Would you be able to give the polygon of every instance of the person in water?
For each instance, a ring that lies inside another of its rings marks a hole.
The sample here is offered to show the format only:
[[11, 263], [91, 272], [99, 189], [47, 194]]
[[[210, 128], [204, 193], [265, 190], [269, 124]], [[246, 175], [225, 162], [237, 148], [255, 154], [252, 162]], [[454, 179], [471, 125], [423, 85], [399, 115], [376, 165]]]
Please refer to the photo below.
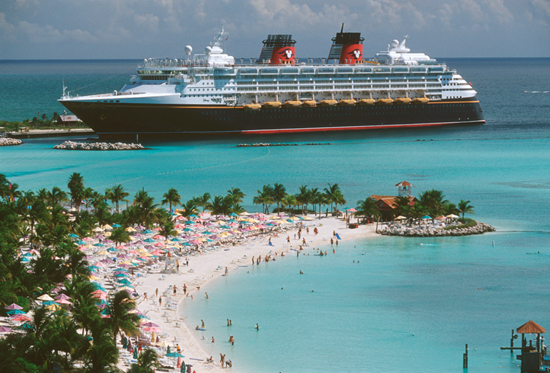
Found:
[[259, 324], [257, 323], [255, 327], [256, 330], [259, 330]]

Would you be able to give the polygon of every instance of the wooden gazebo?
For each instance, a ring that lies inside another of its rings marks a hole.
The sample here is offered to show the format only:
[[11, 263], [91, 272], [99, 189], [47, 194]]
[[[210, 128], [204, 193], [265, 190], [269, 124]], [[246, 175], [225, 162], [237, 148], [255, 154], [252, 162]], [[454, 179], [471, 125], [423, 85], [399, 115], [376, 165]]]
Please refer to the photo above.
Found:
[[[541, 338], [540, 335], [545, 333], [545, 329], [534, 321], [530, 320], [516, 329], [517, 334], [522, 334], [522, 345], [521, 352], [522, 350], [521, 358], [522, 362], [521, 367], [521, 372], [524, 373], [539, 372], [542, 365], [542, 359], [546, 352], [542, 348]], [[532, 345], [531, 339], [528, 346], [525, 334], [536, 334], [536, 346]]]

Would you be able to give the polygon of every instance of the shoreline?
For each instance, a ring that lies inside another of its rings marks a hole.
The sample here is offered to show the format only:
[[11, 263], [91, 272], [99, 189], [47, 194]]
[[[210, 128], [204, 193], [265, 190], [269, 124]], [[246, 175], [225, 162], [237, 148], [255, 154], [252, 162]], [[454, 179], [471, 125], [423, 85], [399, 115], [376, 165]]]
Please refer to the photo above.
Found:
[[95, 131], [90, 128], [76, 128], [64, 130], [66, 129], [42, 130], [30, 130], [23, 132], [5, 132], [5, 136], [17, 139], [32, 138], [62, 137], [70, 137], [88, 135], [95, 135]]
[[[260, 255], [264, 258], [269, 254], [273, 257], [279, 256], [283, 253], [287, 254], [292, 249], [298, 249], [302, 240], [294, 239], [294, 234], [298, 232], [298, 227], [292, 226], [281, 232], [276, 236], [272, 233], [263, 234], [236, 245], [222, 248], [203, 254], [189, 257], [189, 266], [181, 265], [179, 273], [170, 274], [150, 273], [143, 277], [143, 281], [135, 286], [135, 290], [140, 294], [148, 293], [148, 300], [141, 297], [137, 304], [138, 310], [146, 315], [151, 321], [159, 326], [164, 336], [163, 341], [168, 343], [173, 351], [177, 343], [179, 344], [185, 357], [184, 362], [192, 364], [197, 373], [207, 370], [211, 372], [221, 372], [228, 368], [221, 368], [217, 357], [213, 356], [214, 363], [205, 363], [209, 355], [202, 341], [197, 338], [194, 327], [185, 316], [183, 303], [185, 299], [192, 301], [193, 297], [205, 295], [200, 291], [203, 287], [223, 276], [227, 267], [228, 275], [242, 263]], [[304, 222], [302, 238], [306, 238], [308, 248], [329, 245], [334, 230], [339, 234], [342, 240], [348, 240], [360, 238], [379, 237], [380, 235], [374, 232], [377, 224], [363, 225], [356, 229], [348, 229], [342, 219], [335, 217], [329, 217], [320, 219], [312, 218]], [[155, 291], [158, 287], [158, 295], [162, 298], [162, 306], [159, 306]], [[182, 296], [184, 283], [188, 287], [187, 297]], [[177, 286], [177, 293], [174, 298], [171, 286]], [[312, 231], [316, 226], [319, 232], [316, 236]], [[309, 236], [306, 231], [306, 226], [310, 228]], [[290, 246], [287, 242], [287, 236], [290, 237]], [[268, 245], [270, 237], [273, 246]], [[231, 356], [226, 357], [232, 360]], [[238, 361], [234, 363], [238, 366]]]

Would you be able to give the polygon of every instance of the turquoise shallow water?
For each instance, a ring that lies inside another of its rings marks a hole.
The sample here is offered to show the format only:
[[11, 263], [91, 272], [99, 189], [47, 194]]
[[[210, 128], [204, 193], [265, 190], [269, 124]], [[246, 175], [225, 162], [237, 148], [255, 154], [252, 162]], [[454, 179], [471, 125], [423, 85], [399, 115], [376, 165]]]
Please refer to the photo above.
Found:
[[[246, 209], [257, 211], [251, 199], [264, 184], [283, 183], [292, 194], [303, 184], [323, 189], [328, 183], [339, 183], [350, 207], [371, 194], [393, 194], [397, 183], [405, 179], [415, 184], [414, 193], [433, 188], [443, 190], [449, 200], [471, 199], [479, 219], [497, 227], [497, 233], [475, 237], [440, 239], [379, 238], [371, 240], [344, 241], [334, 256], [286, 257], [275, 262], [237, 271], [208, 286], [209, 301], [197, 299], [183, 310], [191, 326], [203, 319], [207, 324], [206, 338], [217, 337], [212, 353], [216, 359], [222, 351], [244, 372], [374, 371], [461, 372], [464, 343], [470, 344], [470, 372], [520, 372], [509, 353], [501, 353], [499, 347], [508, 344], [510, 330], [531, 319], [550, 328], [549, 305], [550, 230], [548, 208], [550, 200], [550, 94], [544, 94], [550, 80], [550, 59], [520, 60], [454, 60], [452, 64], [477, 89], [488, 122], [484, 126], [429, 129], [409, 131], [381, 131], [335, 134], [311, 134], [295, 136], [229, 138], [144, 142], [153, 149], [139, 152], [70, 152], [51, 149], [63, 139], [26, 140], [23, 146], [0, 148], [0, 171], [24, 190], [57, 185], [65, 188], [71, 172], [81, 172], [87, 186], [101, 190], [119, 182], [132, 194], [144, 187], [158, 200], [171, 187], [177, 188], [184, 199], [209, 191], [212, 195], [223, 194], [231, 187], [239, 187], [247, 194], [244, 203]], [[34, 62], [31, 70], [47, 81], [57, 82], [63, 71], [78, 75], [84, 87], [107, 78], [109, 66], [122, 70], [126, 62], [56, 64]], [[15, 65], [4, 62], [0, 67], [0, 80], [9, 83], [13, 93], [0, 102], [0, 118], [29, 117], [29, 102], [13, 98], [26, 92], [14, 83], [24, 75], [23, 70], [5, 74], [6, 68]], [[264, 148], [236, 148], [237, 143], [267, 142], [328, 142], [332, 145]], [[56, 94], [47, 93], [39, 102], [55, 103]], [[238, 343], [232, 347], [226, 342], [231, 331]], [[227, 318], [234, 320], [230, 332], [224, 324]], [[259, 333], [252, 328], [257, 321], [261, 327]], [[95, 74], [87, 77], [87, 68]]]

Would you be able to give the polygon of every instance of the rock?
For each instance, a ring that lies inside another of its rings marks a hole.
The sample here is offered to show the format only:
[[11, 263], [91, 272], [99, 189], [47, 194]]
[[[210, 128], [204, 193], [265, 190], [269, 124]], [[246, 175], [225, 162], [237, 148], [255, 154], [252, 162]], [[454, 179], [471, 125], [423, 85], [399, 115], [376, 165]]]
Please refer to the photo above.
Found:
[[491, 232], [495, 231], [495, 228], [485, 223], [481, 223], [477, 222], [476, 226], [465, 228], [460, 228], [448, 229], [418, 226], [410, 228], [411, 227], [389, 226], [384, 226], [379, 228], [378, 233], [382, 235], [395, 236], [418, 237], [448, 236], [461, 236], [478, 234], [482, 234], [486, 232]]
[[4, 137], [0, 137], [0, 146], [4, 146], [21, 145], [22, 143], [22, 141], [18, 139]]
[[140, 144], [136, 144], [132, 143], [128, 144], [119, 142], [115, 143], [98, 142], [94, 143], [82, 143], [70, 141], [65, 141], [64, 143], [54, 146], [54, 149], [75, 150], [101, 150], [99, 151], [108, 150], [142, 150], [147, 149]]

